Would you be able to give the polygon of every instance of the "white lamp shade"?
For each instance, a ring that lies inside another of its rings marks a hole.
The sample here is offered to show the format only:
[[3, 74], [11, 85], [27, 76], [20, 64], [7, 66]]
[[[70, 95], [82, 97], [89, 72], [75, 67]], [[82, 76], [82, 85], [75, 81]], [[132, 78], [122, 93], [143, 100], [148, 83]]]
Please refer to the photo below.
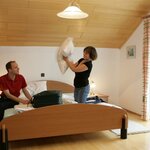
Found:
[[58, 17], [69, 19], [82, 19], [88, 17], [88, 14], [79, 9], [77, 6], [70, 6], [68, 7], [63, 11], [57, 14]]

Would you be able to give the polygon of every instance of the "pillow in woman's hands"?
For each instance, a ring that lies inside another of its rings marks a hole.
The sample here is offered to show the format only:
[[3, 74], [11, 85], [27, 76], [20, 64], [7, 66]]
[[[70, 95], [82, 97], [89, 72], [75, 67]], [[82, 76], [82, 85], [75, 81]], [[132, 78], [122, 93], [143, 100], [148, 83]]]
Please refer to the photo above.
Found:
[[59, 48], [57, 55], [57, 59], [60, 70], [63, 74], [65, 73], [68, 68], [68, 67], [67, 63], [63, 60], [63, 56], [69, 57], [69, 60], [72, 60], [71, 56], [73, 52], [74, 48], [73, 39], [74, 38], [68, 37], [61, 45]]

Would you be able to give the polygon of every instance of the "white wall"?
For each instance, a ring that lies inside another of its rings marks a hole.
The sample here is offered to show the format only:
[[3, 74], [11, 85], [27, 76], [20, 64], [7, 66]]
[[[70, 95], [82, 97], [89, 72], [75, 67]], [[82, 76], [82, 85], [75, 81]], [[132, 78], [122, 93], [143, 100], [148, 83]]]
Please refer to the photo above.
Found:
[[[27, 80], [45, 80], [43, 79], [61, 80], [69, 82], [72, 81], [71, 76], [66, 77], [68, 78], [63, 78], [63, 76], [59, 70], [58, 66], [56, 62], [56, 54], [57, 48], [55, 47], [17, 47], [12, 46], [8, 47], [0, 47], [1, 59], [0, 68], [3, 68], [1, 72], [0, 70], [0, 74], [6, 73], [5, 67], [4, 67], [7, 61], [8, 62], [10, 60], [16, 60], [19, 65], [20, 69], [20, 73], [24, 75], [25, 76]], [[41, 75], [41, 73], [45, 73], [45, 77], [43, 78], [39, 75]]]
[[[119, 84], [120, 82], [119, 93], [119, 101], [121, 106], [129, 110], [139, 114], [142, 114], [142, 94], [143, 90], [142, 86], [143, 82], [142, 75], [143, 77], [142, 70], [142, 60], [143, 42], [143, 23], [140, 24], [140, 25], [128, 40], [123, 46], [121, 49], [120, 64], [120, 79]], [[136, 58], [134, 59], [128, 59], [127, 56], [127, 49], [126, 51], [127, 46], [131, 46], [129, 45], [135, 45], [136, 47]]]
[[118, 97], [119, 84], [118, 80], [119, 76], [120, 56], [120, 50], [118, 49], [110, 49], [107, 48], [103, 49], [98, 49], [99, 51], [99, 59], [94, 62], [94, 66], [93, 71], [91, 75], [91, 77], [95, 82], [96, 80], [96, 90], [98, 90], [98, 92], [103, 93], [109, 95], [109, 102], [112, 103], [116, 104], [120, 103], [117, 101], [119, 100]]
[[[55, 47], [45, 47], [41, 46], [41, 47], [30, 46], [28, 47], [20, 46], [14, 47], [16, 46], [1, 46], [0, 49], [0, 75], [2, 75], [6, 73], [5, 66], [6, 63], [11, 60], [16, 60], [19, 65], [20, 69], [20, 73], [23, 74], [28, 81], [33, 80], [44, 80], [46, 79], [57, 80], [65, 82], [72, 84], [73, 82], [74, 74], [72, 71], [68, 70], [67, 71], [64, 75], [62, 75], [59, 69], [56, 59], [57, 49], [59, 48]], [[96, 84], [96, 92], [100, 93], [107, 94], [110, 96], [110, 102], [117, 104], [118, 104], [118, 90], [119, 81], [118, 83], [119, 74], [120, 50], [118, 49], [111, 49], [97, 48], [98, 54], [98, 59], [94, 62], [93, 63], [93, 69], [91, 74], [91, 78]], [[75, 49], [74, 54], [74, 60], [77, 61], [81, 56], [82, 58], [83, 47], [79, 47]], [[45, 77], [44, 78], [40, 77], [40, 73], [45, 73]]]

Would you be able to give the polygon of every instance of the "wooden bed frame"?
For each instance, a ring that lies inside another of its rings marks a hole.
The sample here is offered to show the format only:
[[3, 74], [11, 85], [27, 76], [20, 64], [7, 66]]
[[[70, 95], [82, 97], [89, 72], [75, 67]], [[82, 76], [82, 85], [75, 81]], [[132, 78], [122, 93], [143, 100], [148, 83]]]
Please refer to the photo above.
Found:
[[[123, 109], [118, 107], [105, 105], [102, 103], [98, 104], [66, 104], [43, 107], [28, 111], [3, 119], [0, 123], [1, 129], [4, 125], [8, 132], [8, 141], [13, 141], [27, 139], [39, 138], [56, 136], [76, 134], [92, 132], [105, 130], [116, 129], [121, 129], [121, 139], [127, 139], [127, 133], [128, 119], [127, 112]], [[68, 84], [56, 81], [51, 81], [47, 81], [47, 86], [49, 90], [61, 90], [64, 92], [73, 92], [73, 87]]]

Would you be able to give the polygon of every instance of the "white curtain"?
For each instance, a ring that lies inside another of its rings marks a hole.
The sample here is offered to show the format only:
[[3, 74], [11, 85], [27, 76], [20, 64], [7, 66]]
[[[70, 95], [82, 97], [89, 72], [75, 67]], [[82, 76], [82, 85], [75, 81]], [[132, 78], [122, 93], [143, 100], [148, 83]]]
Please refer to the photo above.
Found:
[[143, 120], [149, 120], [150, 116], [150, 15], [144, 17], [144, 31], [143, 48], [143, 112], [142, 116]]

